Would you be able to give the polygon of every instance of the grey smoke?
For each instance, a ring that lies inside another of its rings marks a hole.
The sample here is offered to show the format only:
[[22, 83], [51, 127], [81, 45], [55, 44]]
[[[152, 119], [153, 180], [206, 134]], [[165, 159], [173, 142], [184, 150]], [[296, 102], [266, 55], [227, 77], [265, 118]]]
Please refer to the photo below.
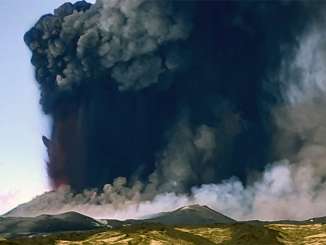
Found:
[[153, 83], [158, 83], [159, 76], [163, 72], [162, 61], [161, 59], [155, 56], [146, 56], [133, 61], [129, 64], [122, 64], [115, 67], [112, 72], [112, 77], [116, 80], [119, 85], [119, 89], [124, 90], [133, 89], [138, 90], [149, 86]]
[[[163, 74], [175, 71], [184, 64], [180, 55], [171, 54], [174, 42], [187, 39], [190, 33], [191, 26], [188, 20], [189, 16], [174, 7], [170, 1], [118, 0], [97, 0], [95, 4], [91, 5], [88, 9], [79, 11], [73, 8], [70, 3], [66, 3], [54, 11], [54, 15], [44, 16], [35, 27], [41, 34], [40, 40], [26, 41], [33, 52], [46, 55], [47, 67], [40, 63], [35, 63], [38, 73], [44, 73], [45, 70], [55, 76], [56, 84], [59, 89], [70, 89], [81, 83], [99, 76], [113, 79], [121, 90], [139, 90], [159, 82]], [[98, 64], [94, 64], [93, 57], [97, 57]], [[56, 62], [59, 57], [65, 62]]]
[[193, 187], [190, 194], [178, 194], [174, 192], [164, 192], [156, 195], [149, 199], [143, 199], [147, 195], [142, 190], [142, 185], [138, 183], [132, 187], [128, 187], [124, 178], [119, 178], [111, 185], [105, 185], [102, 191], [89, 190], [76, 194], [72, 192], [68, 186], [62, 186], [58, 190], [46, 193], [37, 197], [30, 202], [19, 206], [9, 216], [34, 216], [45, 213], [54, 214], [73, 210], [97, 218], [125, 219], [132, 218], [140, 218], [144, 216], [164, 211], [169, 211], [187, 205], [196, 204], [207, 205], [225, 214], [240, 220], [257, 219], [268, 220], [291, 219], [304, 219], [324, 215], [324, 206], [326, 195], [326, 186], [316, 179], [309, 166], [297, 166], [285, 160], [269, 166], [259, 180], [246, 187], [234, 177], [219, 184], [207, 184], [197, 187]]
[[145, 189], [153, 193], [157, 193], [168, 192], [172, 190], [177, 193], [183, 193], [195, 183], [208, 183], [212, 182], [216, 173], [218, 164], [216, 160], [220, 154], [224, 151], [224, 144], [232, 143], [233, 138], [240, 132], [243, 126], [240, 116], [234, 112], [230, 108], [229, 104], [225, 102], [221, 102], [216, 109], [220, 113], [216, 113], [216, 121], [214, 125], [201, 124], [196, 127], [192, 126], [187, 112], [180, 113], [179, 119], [167, 135], [168, 142], [165, 148], [160, 152], [155, 171], [149, 177], [149, 183]]
[[214, 129], [207, 126], [203, 125], [193, 131], [192, 131], [186, 121], [181, 121], [174, 130], [174, 134], [170, 142], [162, 154], [162, 158], [157, 167], [157, 171], [153, 175], [157, 174], [161, 183], [160, 188], [162, 190], [173, 190], [181, 192], [186, 191], [182, 188], [188, 185], [197, 178], [198, 178], [200, 174], [197, 169], [201, 167], [204, 172], [207, 168], [208, 161], [212, 155], [216, 147], [216, 141]]

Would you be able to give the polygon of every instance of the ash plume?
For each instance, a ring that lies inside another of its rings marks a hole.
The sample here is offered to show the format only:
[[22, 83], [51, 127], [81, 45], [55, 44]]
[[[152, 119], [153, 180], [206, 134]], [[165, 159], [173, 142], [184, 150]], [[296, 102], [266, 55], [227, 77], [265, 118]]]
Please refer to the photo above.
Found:
[[171, 210], [187, 204], [205, 204], [237, 219], [300, 219], [323, 215], [322, 203], [326, 200], [324, 157], [325, 153], [324, 126], [326, 121], [325, 108], [325, 52], [324, 3], [317, 1], [231, 2], [205, 1], [191, 1], [99, 0], [93, 5], [83, 2], [64, 4], [51, 14], [42, 17], [25, 36], [25, 41], [32, 51], [32, 60], [41, 92], [41, 102], [44, 112], [50, 114], [53, 120], [52, 139], [43, 138], [49, 153], [48, 170], [54, 189], [17, 208], [11, 215], [17, 214], [34, 216], [40, 213], [56, 213], [73, 210], [96, 217], [117, 218], [135, 218], [152, 213]]
[[[185, 53], [180, 44], [189, 37], [191, 28], [189, 5], [181, 8], [169, 1], [129, 1], [125, 0], [103, 1], [99, 0], [93, 6], [83, 0], [74, 4], [66, 3], [56, 9], [53, 14], [44, 15], [25, 36], [25, 41], [32, 52], [32, 62], [35, 67], [35, 73], [41, 89], [41, 103], [45, 112], [53, 117], [52, 143], [47, 144], [49, 148], [49, 173], [55, 187], [67, 182], [77, 188], [88, 186], [97, 186], [96, 183], [82, 183], [82, 179], [86, 179], [85, 173], [96, 149], [88, 153], [88, 149], [102, 147], [98, 156], [99, 165], [103, 165], [107, 162], [118, 165], [134, 161], [133, 165], [145, 164], [151, 156], [143, 151], [151, 151], [150, 146], [152, 139], [146, 132], [135, 135], [134, 131], [152, 130], [161, 131], [161, 124], [157, 129], [145, 118], [152, 117], [151, 111], [157, 109], [150, 104], [163, 104], [163, 99], [150, 97], [161, 97], [160, 92], [137, 92], [153, 85], [168, 86], [175, 75], [186, 66]], [[102, 180], [102, 185], [117, 176], [110, 167], [101, 166], [113, 173]], [[125, 157], [124, 148], [134, 148], [137, 157]], [[98, 146], [89, 146], [93, 140], [98, 140], [100, 133], [104, 139]], [[131, 113], [138, 113], [140, 118], [133, 121]], [[130, 139], [118, 139], [119, 134]], [[80, 175], [76, 174], [76, 168], [81, 168]], [[112, 149], [117, 141], [117, 149]], [[112, 150], [105, 151], [106, 146]], [[124, 129], [132, 123], [129, 129]], [[127, 145], [124, 141], [131, 141]], [[136, 140], [146, 141], [140, 143]], [[121, 128], [116, 124], [122, 124]]]
[[[65, 90], [70, 90], [81, 85], [81, 83], [90, 83], [97, 79], [106, 79], [109, 84], [111, 79], [117, 84], [120, 90], [140, 90], [158, 82], [169, 75], [167, 73], [179, 68], [182, 63], [182, 59], [174, 46], [177, 41], [187, 39], [192, 25], [188, 21], [189, 17], [169, 1], [148, 1], [140, 0], [134, 1], [120, 0], [108, 1], [103, 1], [97, 1], [94, 5], [81, 1], [74, 4], [68, 3], [61, 6], [51, 14], [43, 16], [25, 36], [25, 41], [33, 53], [32, 63], [36, 66], [37, 80], [44, 86], [52, 86], [51, 94], [43, 96], [45, 110], [51, 110], [50, 96]], [[44, 84], [46, 80], [50, 84]]]

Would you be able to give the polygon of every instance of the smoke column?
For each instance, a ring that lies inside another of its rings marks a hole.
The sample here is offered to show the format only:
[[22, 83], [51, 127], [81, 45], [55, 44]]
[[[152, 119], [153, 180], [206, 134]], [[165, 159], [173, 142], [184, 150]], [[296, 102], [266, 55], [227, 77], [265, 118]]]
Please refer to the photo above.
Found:
[[263, 219], [301, 219], [324, 214], [322, 205], [326, 199], [325, 186], [325, 113], [326, 69], [325, 50], [324, 3], [317, 1], [231, 2], [207, 1], [191, 1], [99, 0], [92, 5], [82, 1], [74, 4], [66, 3], [50, 14], [43, 16], [25, 36], [25, 41], [32, 52], [32, 61], [41, 92], [42, 109], [54, 119], [51, 139], [43, 138], [49, 152], [48, 173], [55, 189], [16, 209], [16, 214], [35, 215], [42, 212], [51, 213], [74, 210], [96, 217], [125, 218], [136, 217], [193, 203], [206, 204], [235, 218], [242, 219], [258, 218]]
[[185, 51], [180, 45], [189, 37], [191, 28], [189, 6], [178, 6], [169, 1], [98, 1], [94, 6], [83, 1], [74, 4], [68, 3], [61, 6], [51, 14], [43, 16], [25, 36], [25, 41], [33, 53], [32, 60], [41, 91], [41, 103], [44, 111], [53, 117], [53, 131], [51, 140], [46, 140], [49, 152], [48, 172], [55, 188], [63, 184], [69, 184], [76, 190], [104, 185], [119, 176], [137, 177], [146, 176], [153, 170], [156, 152], [161, 146], [162, 135], [170, 125], [176, 112], [172, 91], [168, 89], [174, 78], [186, 65]]

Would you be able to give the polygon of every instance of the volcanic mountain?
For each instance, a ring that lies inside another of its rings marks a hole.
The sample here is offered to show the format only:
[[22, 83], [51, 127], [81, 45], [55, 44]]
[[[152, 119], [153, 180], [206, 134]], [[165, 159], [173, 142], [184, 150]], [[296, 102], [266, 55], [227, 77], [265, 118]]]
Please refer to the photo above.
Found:
[[190, 205], [168, 212], [162, 212], [143, 219], [135, 220], [97, 220], [75, 212], [70, 212], [57, 215], [42, 215], [34, 217], [12, 217], [0, 216], [0, 244], [47, 244], [66, 244], [71, 241], [84, 242], [88, 244], [123, 244], [127, 241], [133, 244], [152, 244], [156, 243], [173, 244], [249, 244], [253, 245], [268, 244], [297, 244], [297, 241], [306, 241], [302, 244], [311, 244], [316, 241], [324, 245], [326, 241], [325, 230], [325, 217], [311, 219], [303, 221], [274, 221], [270, 222], [262, 221], [248, 221], [238, 222], [206, 206]]
[[235, 223], [235, 220], [220, 213], [219, 213], [212, 209], [206, 206], [194, 205], [186, 206], [170, 212], [163, 212], [153, 216], [150, 218], [143, 220], [145, 222], [157, 223], [169, 225], [198, 225], [221, 224], [228, 224]]
[[91, 230], [102, 226], [101, 223], [87, 216], [80, 214], [76, 212], [70, 212], [57, 215], [42, 215], [35, 217], [0, 217], [0, 235], [8, 236], [12, 236], [26, 234], [34, 234], [47, 233], [67, 231], [72, 231]]
[[136, 224], [155, 223], [166, 225], [199, 225], [222, 224], [231, 224], [236, 222], [235, 220], [224, 215], [206, 206], [194, 205], [186, 206], [170, 212], [163, 212], [155, 214], [148, 218], [140, 219], [132, 219], [123, 221], [106, 219], [102, 220], [96, 220], [76, 212], [70, 212], [57, 215], [42, 215], [34, 217], [7, 217], [10, 216], [15, 216], [14, 213], [15, 209], [4, 216], [0, 217], [0, 234], [9, 234], [13, 235], [20, 234], [24, 234], [47, 233], [63, 231], [70, 231], [89, 230], [100, 227], [119, 227]]

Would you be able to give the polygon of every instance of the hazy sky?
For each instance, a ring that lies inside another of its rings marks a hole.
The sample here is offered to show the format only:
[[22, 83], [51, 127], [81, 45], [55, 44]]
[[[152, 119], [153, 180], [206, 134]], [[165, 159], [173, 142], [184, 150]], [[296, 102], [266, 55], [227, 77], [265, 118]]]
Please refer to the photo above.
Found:
[[27, 201], [37, 194], [39, 194], [48, 189], [44, 160], [46, 156], [44, 147], [41, 138], [42, 134], [48, 135], [48, 125], [47, 118], [42, 115], [38, 102], [39, 96], [36, 82], [34, 80], [32, 67], [30, 63], [30, 53], [23, 41], [23, 35], [37, 20], [41, 15], [50, 12], [55, 8], [67, 1], [61, 0], [30, 0], [26, 1], [18, 0], [0, 0], [0, 22], [1, 28], [0, 45], [0, 69], [1, 73], [0, 82], [0, 214], [10, 209], [20, 203]]

